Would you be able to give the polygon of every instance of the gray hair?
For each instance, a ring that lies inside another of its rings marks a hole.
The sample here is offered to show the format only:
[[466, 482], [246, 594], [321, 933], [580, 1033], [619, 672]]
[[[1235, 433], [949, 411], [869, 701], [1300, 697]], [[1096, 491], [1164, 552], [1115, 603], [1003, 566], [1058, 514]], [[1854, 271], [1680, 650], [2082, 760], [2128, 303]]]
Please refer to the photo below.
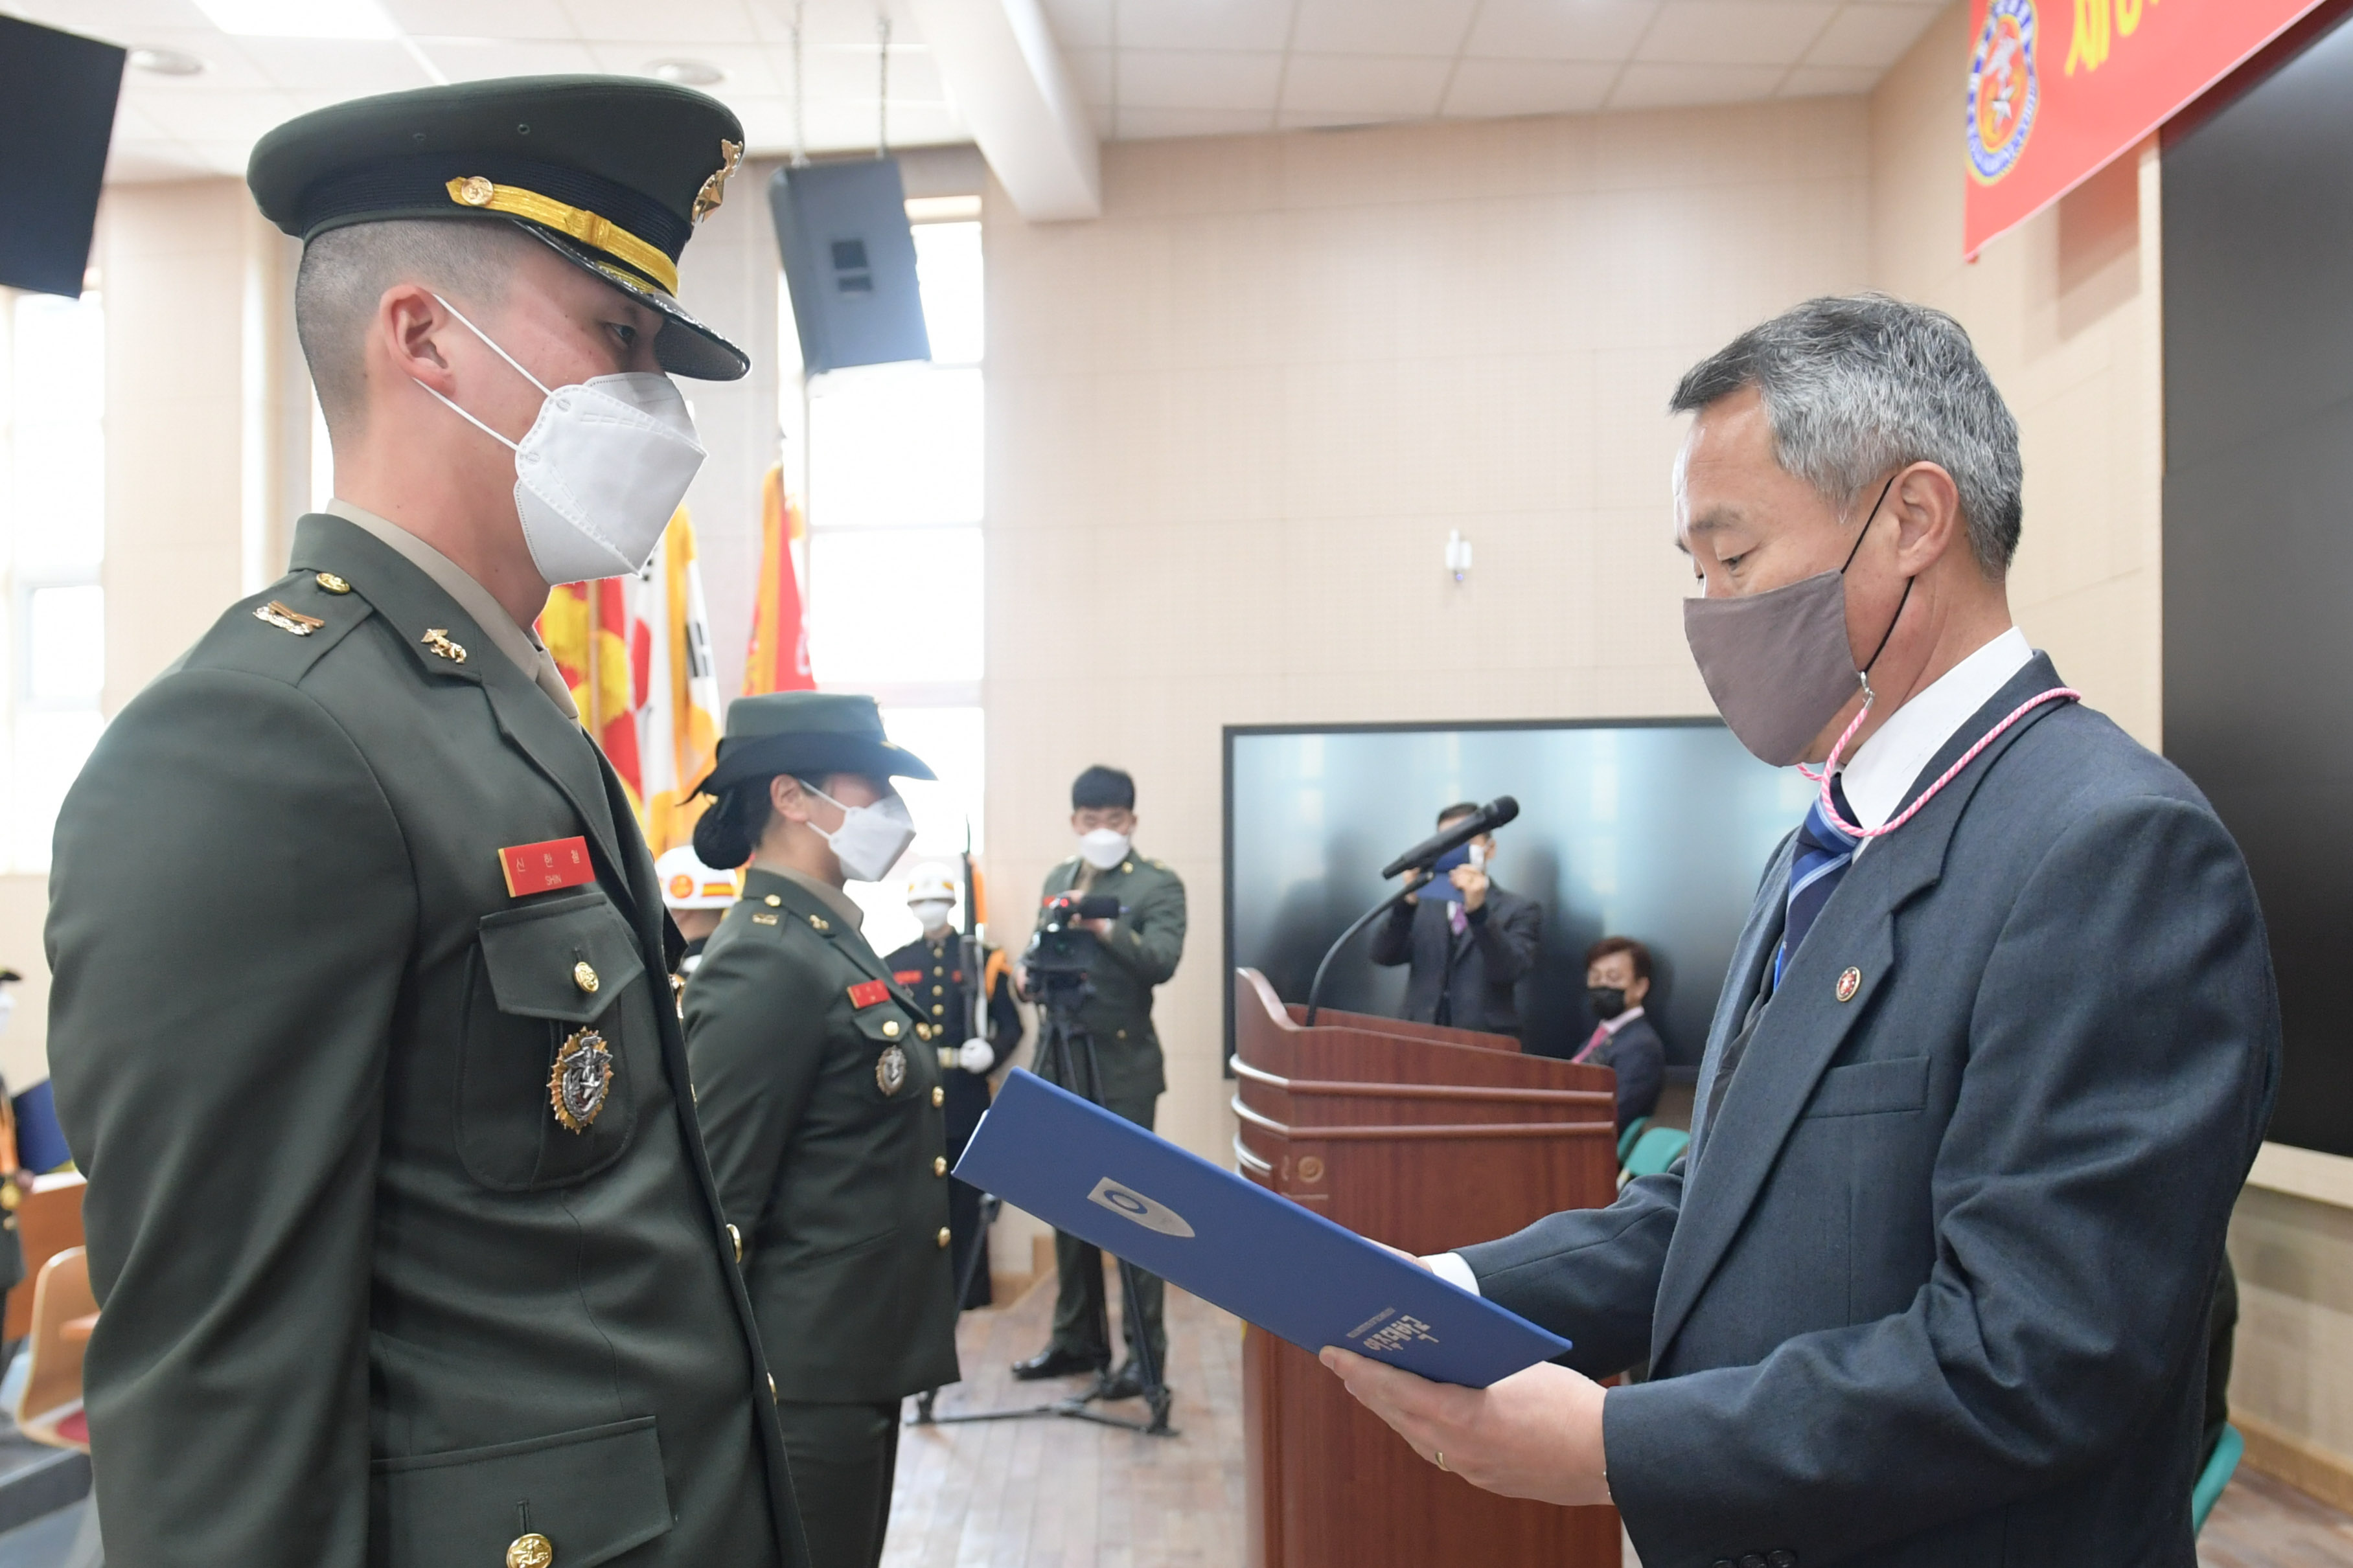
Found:
[[1973, 553], [1989, 578], [2003, 577], [2021, 537], [2022, 472], [2017, 425], [1958, 322], [1944, 312], [1874, 292], [1810, 300], [1746, 331], [1684, 374], [1670, 400], [1672, 413], [1699, 410], [1749, 385], [1759, 392], [1779, 465], [1842, 511], [1893, 471], [1919, 460], [1936, 463], [1953, 478]]
[[385, 289], [411, 281], [485, 307], [501, 302], [515, 258], [531, 240], [506, 222], [452, 219], [382, 221], [350, 225], [318, 234], [305, 246], [293, 292], [297, 331], [330, 430], [355, 428], [365, 403], [361, 345]]

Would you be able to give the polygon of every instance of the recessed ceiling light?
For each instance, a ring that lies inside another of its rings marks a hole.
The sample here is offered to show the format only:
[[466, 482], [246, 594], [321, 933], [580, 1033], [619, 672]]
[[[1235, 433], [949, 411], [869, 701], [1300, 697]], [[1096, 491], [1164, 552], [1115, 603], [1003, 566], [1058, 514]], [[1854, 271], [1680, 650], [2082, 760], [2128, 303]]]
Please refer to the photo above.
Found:
[[700, 88], [714, 86], [725, 80], [725, 73], [718, 67], [706, 61], [689, 58], [673, 58], [649, 62], [647, 68], [648, 73], [660, 79], [676, 84]]
[[396, 26], [378, 0], [194, 0], [197, 7], [219, 29], [234, 36], [329, 38], [391, 39], [400, 36]]
[[132, 68], [168, 77], [189, 77], [200, 74], [206, 68], [205, 61], [193, 55], [174, 49], [139, 47], [129, 50], [128, 62]]

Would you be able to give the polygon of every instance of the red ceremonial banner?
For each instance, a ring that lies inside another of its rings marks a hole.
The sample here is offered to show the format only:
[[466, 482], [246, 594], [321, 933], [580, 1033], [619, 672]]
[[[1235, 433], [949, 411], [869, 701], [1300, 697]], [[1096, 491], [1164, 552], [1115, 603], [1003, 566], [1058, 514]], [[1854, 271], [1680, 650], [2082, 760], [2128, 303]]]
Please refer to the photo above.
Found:
[[1973, 0], [1967, 86], [1965, 255], [1973, 260], [1986, 243], [2039, 212], [2136, 144], [2317, 5], [2320, 0]]

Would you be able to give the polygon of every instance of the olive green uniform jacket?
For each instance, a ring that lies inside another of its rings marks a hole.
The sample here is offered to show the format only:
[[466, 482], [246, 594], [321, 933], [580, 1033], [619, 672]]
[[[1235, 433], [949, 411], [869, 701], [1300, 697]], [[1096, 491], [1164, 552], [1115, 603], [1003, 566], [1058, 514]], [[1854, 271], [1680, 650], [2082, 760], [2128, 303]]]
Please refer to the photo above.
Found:
[[[1153, 990], [1174, 974], [1180, 959], [1187, 925], [1183, 882], [1165, 863], [1131, 853], [1113, 868], [1097, 872], [1085, 892], [1117, 896], [1124, 911], [1100, 946], [1088, 975], [1093, 993], [1081, 1009], [1079, 1022], [1092, 1037], [1103, 1079], [1104, 1102], [1151, 1099], [1166, 1089], [1163, 1057], [1151, 1017]], [[1054, 868], [1046, 878], [1040, 904], [1071, 889], [1085, 864], [1075, 856]], [[1051, 1081], [1062, 1081], [1050, 1063], [1041, 1061], [1037, 1070]]]
[[941, 1070], [931, 1025], [855, 927], [817, 893], [785, 876], [748, 869], [744, 898], [728, 910], [686, 991], [687, 1036], [704, 1134], [726, 1215], [743, 1238], [744, 1268], [781, 1396], [789, 1402], [880, 1403], [958, 1381]]
[[[313, 514], [299, 523], [289, 577], [235, 608], [113, 721], [60, 812], [50, 886], [51, 1059], [63, 1129], [83, 1170], [90, 1279], [104, 1309], [87, 1352], [85, 1385], [110, 1561], [219, 1568], [496, 1568], [525, 1527], [552, 1540], [559, 1567], [801, 1563], [800, 1530], [756, 1332], [693, 1120], [655, 874], [618, 784], [583, 733], [425, 573], [350, 522]], [[560, 1044], [586, 1028], [607, 1042], [614, 1071], [605, 1100], [581, 1132], [555, 1121], [549, 1080]], [[595, 872], [587, 885], [513, 895], [503, 879], [501, 847], [585, 837]]]

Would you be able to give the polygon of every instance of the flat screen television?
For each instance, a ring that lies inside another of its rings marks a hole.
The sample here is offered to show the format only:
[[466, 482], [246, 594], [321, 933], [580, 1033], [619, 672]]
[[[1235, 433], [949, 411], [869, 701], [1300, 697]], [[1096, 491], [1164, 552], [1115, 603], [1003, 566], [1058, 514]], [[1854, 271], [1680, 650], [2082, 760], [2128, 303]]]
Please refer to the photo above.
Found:
[[[1647, 1011], [1665, 1041], [1670, 1067], [1692, 1077], [1738, 931], [1771, 851], [1804, 814], [1812, 788], [1795, 770], [1777, 770], [1753, 758], [1715, 719], [1227, 728], [1224, 733], [1224, 943], [1227, 969], [1257, 968], [1286, 1002], [1304, 1001], [1318, 960], [1347, 924], [1395, 886], [1379, 879], [1379, 867], [1433, 832], [1436, 812], [1451, 803], [1514, 795], [1522, 815], [1497, 834], [1494, 880], [1545, 906], [1541, 956], [1517, 990], [1525, 1050], [1557, 1057], [1572, 1056], [1595, 1026], [1584, 994], [1586, 949], [1603, 934], [1635, 936], [1651, 950], [1657, 965]], [[1342, 1010], [1395, 1016], [1401, 1009], [1407, 971], [1371, 963], [1368, 931], [1355, 938], [1335, 962], [1324, 1002]], [[1229, 1062], [1235, 1046], [1229, 984], [1225, 1049]]]

